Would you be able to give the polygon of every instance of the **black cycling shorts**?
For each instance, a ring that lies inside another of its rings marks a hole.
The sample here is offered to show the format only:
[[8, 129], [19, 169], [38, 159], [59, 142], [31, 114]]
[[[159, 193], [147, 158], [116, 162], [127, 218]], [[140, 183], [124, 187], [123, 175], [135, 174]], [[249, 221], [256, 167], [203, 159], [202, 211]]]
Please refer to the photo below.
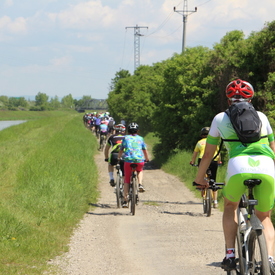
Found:
[[[118, 153], [111, 153], [110, 160], [110, 164], [113, 166], [117, 165], [118, 161]], [[120, 168], [122, 172], [123, 177], [124, 175], [124, 161], [122, 160], [120, 160]]]

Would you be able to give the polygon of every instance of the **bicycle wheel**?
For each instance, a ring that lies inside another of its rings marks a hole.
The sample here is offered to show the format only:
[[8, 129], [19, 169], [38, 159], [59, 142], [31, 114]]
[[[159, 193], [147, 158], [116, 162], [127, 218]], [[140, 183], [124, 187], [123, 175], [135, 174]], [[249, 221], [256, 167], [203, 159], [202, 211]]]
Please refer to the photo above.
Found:
[[207, 212], [207, 205], [206, 200], [207, 194], [206, 196], [207, 190], [205, 189], [201, 192], [203, 192], [203, 197], [202, 195], [203, 199], [203, 213], [206, 214]]
[[121, 206], [121, 192], [120, 188], [121, 184], [121, 178], [119, 174], [120, 173], [117, 173], [116, 182], [116, 196], [117, 204], [117, 208], [120, 208]]
[[211, 216], [212, 199], [212, 194], [211, 189], [207, 189], [206, 194], [206, 213], [207, 217]]
[[136, 196], [137, 192], [136, 178], [133, 178], [132, 181], [132, 186], [131, 201], [131, 211], [132, 215], [135, 215], [136, 197], [137, 198]]
[[270, 274], [270, 270], [269, 266], [267, 249], [266, 245], [266, 241], [263, 232], [260, 230], [252, 230], [249, 236], [248, 244], [249, 258], [249, 259], [252, 264], [249, 274], [255, 274], [268, 275]]
[[239, 225], [237, 231], [236, 239], [237, 243], [238, 255], [238, 261], [237, 268], [240, 274], [245, 274], [246, 259], [245, 258], [245, 251], [243, 251], [243, 237], [244, 237], [242, 232], [240, 232], [240, 210], [238, 207], [237, 212], [237, 218]]

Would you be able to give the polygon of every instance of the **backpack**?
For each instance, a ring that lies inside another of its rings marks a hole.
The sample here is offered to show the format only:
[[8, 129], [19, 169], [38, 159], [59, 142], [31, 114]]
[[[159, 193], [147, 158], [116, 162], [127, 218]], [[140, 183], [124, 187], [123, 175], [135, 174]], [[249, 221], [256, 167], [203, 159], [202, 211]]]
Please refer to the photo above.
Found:
[[247, 102], [238, 102], [231, 105], [225, 112], [229, 117], [233, 127], [237, 134], [239, 139], [224, 139], [224, 141], [239, 141], [243, 143], [251, 143], [259, 141], [262, 137], [263, 138], [268, 136], [261, 136], [261, 131], [262, 123], [257, 112], [251, 103]]

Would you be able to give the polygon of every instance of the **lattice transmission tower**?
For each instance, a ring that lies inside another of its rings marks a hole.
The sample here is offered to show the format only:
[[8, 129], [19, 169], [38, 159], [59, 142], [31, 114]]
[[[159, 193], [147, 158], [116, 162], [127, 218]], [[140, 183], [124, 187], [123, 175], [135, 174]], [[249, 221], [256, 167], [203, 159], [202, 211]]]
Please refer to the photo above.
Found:
[[141, 26], [135, 25], [137, 26], [130, 27], [126, 27], [126, 29], [130, 28], [134, 28], [134, 70], [135, 70], [139, 67], [140, 63], [140, 36], [144, 36], [141, 34], [140, 33], [140, 29], [143, 28], [147, 28], [148, 30], [148, 27]]

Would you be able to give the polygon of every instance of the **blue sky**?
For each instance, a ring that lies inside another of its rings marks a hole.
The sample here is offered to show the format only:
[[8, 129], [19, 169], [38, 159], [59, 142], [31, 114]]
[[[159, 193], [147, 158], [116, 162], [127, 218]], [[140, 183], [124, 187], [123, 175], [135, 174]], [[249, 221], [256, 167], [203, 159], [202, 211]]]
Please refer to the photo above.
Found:
[[[141, 29], [140, 46], [140, 63], [149, 65], [171, 57], [175, 53], [180, 53], [182, 46], [182, 16], [172, 10], [175, 5], [178, 10], [183, 10], [183, 0], [45, 0], [0, 0], [0, 95], [15, 96], [34, 96], [39, 92], [45, 93], [50, 97], [58, 96], [60, 98], [69, 94], [76, 98], [88, 95], [98, 99], [107, 98], [111, 80], [120, 69], [125, 69], [133, 73], [134, 65], [134, 30], [125, 28], [138, 25], [149, 27]], [[193, 10], [196, 6], [199, 11], [188, 16], [186, 28], [186, 47], [193, 47], [201, 45], [211, 48], [216, 43], [228, 32], [234, 30], [242, 30], [247, 36], [253, 31], [259, 31], [263, 28], [265, 23], [275, 20], [275, 0], [188, 0], [188, 10]]]

